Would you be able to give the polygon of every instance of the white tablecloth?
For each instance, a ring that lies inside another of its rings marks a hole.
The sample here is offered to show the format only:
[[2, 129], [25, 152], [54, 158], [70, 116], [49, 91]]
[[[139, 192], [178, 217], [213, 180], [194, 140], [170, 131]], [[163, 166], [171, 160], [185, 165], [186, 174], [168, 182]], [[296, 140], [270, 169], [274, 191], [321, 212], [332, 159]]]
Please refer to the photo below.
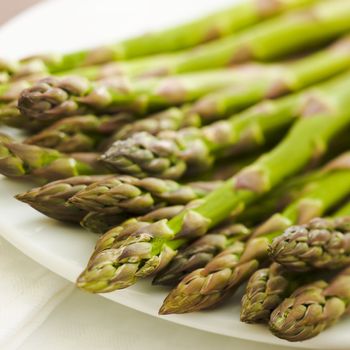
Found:
[[72, 284], [57, 276], [28, 258], [0, 237], [0, 298], [1, 302], [0, 323], [0, 350], [81, 350], [134, 350], [138, 349], [149, 350], [173, 350], [190, 349], [211, 350], [215, 349], [226, 350], [282, 350], [282, 347], [278, 347], [237, 340], [231, 338], [203, 332], [178, 325], [143, 314], [114, 303], [96, 295], [90, 295], [75, 289]]

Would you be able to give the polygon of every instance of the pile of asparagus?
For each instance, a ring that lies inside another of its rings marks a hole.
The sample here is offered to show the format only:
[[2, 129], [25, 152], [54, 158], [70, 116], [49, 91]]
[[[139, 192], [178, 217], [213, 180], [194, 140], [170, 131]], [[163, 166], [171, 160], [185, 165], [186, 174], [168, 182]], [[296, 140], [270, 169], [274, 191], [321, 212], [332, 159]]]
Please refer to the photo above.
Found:
[[77, 279], [77, 287], [93, 293], [103, 293], [129, 287], [141, 279], [152, 276], [154, 284], [170, 287], [169, 293], [160, 309], [160, 314], [188, 313], [215, 307], [233, 295], [239, 287], [246, 283], [241, 312], [241, 321], [249, 323], [265, 323], [276, 336], [291, 341], [302, 341], [315, 336], [337, 321], [350, 310], [350, 144], [347, 137], [350, 125], [350, 0], [247, 0], [221, 11], [176, 27], [97, 48], [60, 55], [38, 55], [15, 61], [0, 60], [0, 124], [22, 130], [23, 139], [15, 139], [7, 134], [0, 134], [0, 174], [13, 179], [35, 181], [40, 186], [18, 195], [18, 199], [52, 219], [76, 224], [99, 234], [95, 249], [85, 269]]

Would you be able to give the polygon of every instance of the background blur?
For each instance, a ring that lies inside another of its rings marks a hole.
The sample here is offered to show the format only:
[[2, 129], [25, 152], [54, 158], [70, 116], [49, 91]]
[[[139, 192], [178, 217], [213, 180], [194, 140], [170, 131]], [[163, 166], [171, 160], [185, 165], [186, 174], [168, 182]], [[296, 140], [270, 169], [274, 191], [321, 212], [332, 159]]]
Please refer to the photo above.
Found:
[[0, 25], [21, 11], [34, 4], [42, 0], [0, 0]]

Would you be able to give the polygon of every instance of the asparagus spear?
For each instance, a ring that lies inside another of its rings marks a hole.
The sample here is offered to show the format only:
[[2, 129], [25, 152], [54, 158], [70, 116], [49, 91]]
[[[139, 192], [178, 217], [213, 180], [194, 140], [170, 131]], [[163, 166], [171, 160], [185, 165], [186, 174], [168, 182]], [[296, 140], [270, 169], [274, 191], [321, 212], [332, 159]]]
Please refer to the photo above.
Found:
[[120, 73], [131, 76], [144, 76], [165, 75], [211, 69], [254, 60], [272, 60], [292, 53], [299, 52], [306, 48], [315, 47], [347, 32], [350, 28], [350, 3], [343, 0], [320, 1], [314, 6], [308, 7], [300, 11], [285, 14], [255, 26], [237, 35], [221, 39], [192, 50], [183, 51], [178, 53], [150, 57], [123, 63], [120, 63]]
[[17, 195], [16, 198], [21, 201], [28, 204], [38, 211], [49, 217], [60, 221], [64, 221], [78, 223], [87, 215], [86, 211], [81, 209], [76, 206], [69, 203], [68, 200], [70, 198], [80, 191], [84, 189], [89, 185], [98, 181], [101, 181], [106, 177], [102, 176], [79, 176], [53, 182], [42, 187], [33, 189], [25, 193]]
[[[174, 285], [179, 282], [184, 276], [197, 269], [203, 267], [208, 263], [218, 254], [230, 245], [233, 237], [235, 240], [237, 232], [241, 235], [245, 230], [244, 241], [251, 231], [241, 224], [232, 223], [225, 224], [213, 230], [209, 233], [195, 241], [194, 243], [180, 251], [167, 267], [159, 272], [153, 280], [153, 284], [168, 285]], [[306, 193], [312, 187], [313, 181], [320, 177], [321, 170], [312, 173], [297, 177], [289, 180], [272, 191], [269, 194], [247, 208], [247, 210], [234, 216], [233, 220], [248, 220], [256, 223], [268, 218], [273, 213], [282, 209], [289, 204]], [[232, 233], [235, 234], [232, 238]]]
[[199, 182], [186, 185], [181, 185], [175, 182], [150, 178], [142, 180], [128, 176], [120, 176], [103, 175], [99, 176], [77, 176], [53, 182], [46, 185], [15, 196], [17, 199], [28, 204], [45, 215], [58, 220], [78, 223], [82, 221], [83, 226], [91, 230], [101, 232], [102, 227], [110, 228], [112, 224], [116, 225], [124, 221], [128, 214], [145, 214], [167, 205], [180, 204], [184, 205], [195, 199], [200, 198], [219, 186], [220, 182]]
[[17, 178], [29, 178], [41, 182], [47, 182], [64, 178], [81, 175], [102, 174], [108, 172], [98, 160], [98, 154], [92, 153], [77, 153], [69, 155], [64, 154], [52, 149], [18, 143], [6, 137], [0, 137], [0, 173], [6, 176]]
[[280, 134], [298, 118], [308, 114], [313, 102], [332, 99], [334, 105], [341, 104], [344, 97], [344, 84], [348, 86], [348, 78], [341, 77], [325, 83], [300, 94], [293, 95], [274, 101], [267, 101], [228, 119], [217, 122], [201, 129], [190, 128], [174, 132], [164, 132], [156, 136], [145, 133], [136, 134], [129, 139], [115, 142], [102, 156], [102, 160], [112, 168], [118, 171], [139, 177], [150, 176], [177, 179], [186, 174], [191, 174], [202, 171], [211, 167], [216, 159], [239, 154], [259, 148], [271, 139], [271, 135]]
[[183, 250], [179, 252], [167, 267], [159, 273], [157, 275], [153, 280], [153, 284], [160, 285], [166, 285], [173, 286], [180, 282], [186, 275], [193, 271], [206, 265], [217, 255], [228, 247], [234, 245], [235, 242], [239, 241], [243, 241], [248, 238], [250, 231], [248, 228], [241, 224], [230, 223], [211, 231], [206, 235], [200, 238]]
[[269, 267], [257, 270], [249, 279], [242, 301], [241, 316], [241, 321], [248, 323], [264, 323], [268, 321], [272, 312], [283, 300], [286, 297], [301, 284], [301, 279], [277, 263], [272, 263]]
[[[301, 275], [296, 272], [292, 263], [290, 267], [288, 263], [283, 266], [277, 263], [273, 263], [269, 268], [259, 270], [253, 274], [248, 283], [245, 294], [242, 300], [241, 320], [248, 323], [265, 322], [270, 318], [271, 313], [283, 300], [287, 296], [305, 280], [305, 275]], [[313, 226], [315, 235], [312, 237], [316, 243], [320, 235], [324, 236], [330, 228], [335, 226], [344, 229], [349, 223], [348, 217], [341, 217], [350, 214], [350, 206], [349, 204], [339, 211], [339, 219], [336, 219], [331, 223], [325, 219], [313, 219], [310, 224], [304, 225], [309, 229]], [[313, 267], [327, 267], [331, 264], [334, 267], [346, 266], [349, 262], [344, 258], [343, 247], [339, 242], [333, 242], [332, 248], [336, 244], [336, 255], [333, 250], [327, 258], [327, 266], [317, 266], [313, 265]], [[301, 254], [297, 249], [290, 254]], [[339, 260], [339, 254], [343, 254], [343, 258], [341, 262]], [[303, 251], [306, 257], [311, 249], [311, 248], [307, 251]], [[274, 241], [279, 241], [281, 237], [277, 237]], [[309, 236], [312, 236], [309, 231]]]
[[[136, 282], [137, 278], [142, 278], [158, 272], [168, 264], [176, 254], [176, 250], [192, 239], [204, 235], [207, 231], [227, 218], [235, 211], [255, 201], [280, 183], [285, 179], [301, 170], [326, 148], [332, 138], [350, 123], [349, 98], [344, 98], [342, 104], [329, 104], [330, 100], [324, 99], [318, 104], [313, 97], [312, 104], [315, 108], [309, 108], [309, 113], [298, 121], [287, 136], [275, 149], [261, 157], [251, 165], [245, 168], [221, 186], [199, 202], [198, 207], [189, 209], [169, 220], [161, 220], [130, 233], [124, 241], [120, 235], [111, 249], [103, 252], [90, 261], [89, 265], [79, 278], [77, 283], [79, 287], [94, 292], [104, 292], [126, 287]], [[350, 89], [342, 89], [344, 95], [349, 94]]]
[[153, 135], [155, 135], [164, 130], [172, 130], [176, 131], [188, 126], [198, 127], [237, 112], [262, 100], [271, 97], [275, 98], [290, 92], [294, 92], [332, 76], [350, 67], [350, 37], [346, 36], [327, 48], [309, 56], [290, 63], [279, 64], [280, 72], [276, 77], [272, 75], [267, 77], [266, 81], [261, 80], [246, 81], [244, 85], [234, 86], [223, 89], [204, 96], [192, 104], [179, 108], [174, 107], [164, 111], [122, 127], [114, 136], [114, 140], [125, 139], [139, 132], [145, 131]]
[[0, 72], [4, 71], [16, 76], [23, 76], [26, 69], [30, 73], [34, 70], [28, 67], [34, 63], [40, 66], [34, 71], [41, 71], [54, 73], [88, 65], [99, 64], [110, 61], [116, 61], [180, 50], [193, 47], [205, 42], [232, 34], [251, 26], [265, 19], [286, 11], [314, 3], [316, 0], [250, 0], [232, 6], [217, 12], [175, 27], [139, 36], [109, 45], [87, 50], [65, 54], [41, 55], [26, 58], [20, 62], [7, 62], [3, 59], [0, 63]]
[[269, 253], [273, 260], [278, 262], [290, 270], [302, 272], [314, 269], [336, 269], [349, 265], [350, 261], [350, 207], [348, 206], [340, 213], [344, 216], [330, 219], [317, 218], [302, 226], [294, 226], [287, 229], [283, 235], [275, 239], [270, 246]]
[[[182, 119], [192, 118], [196, 115], [208, 121], [240, 110], [266, 98], [280, 96], [289, 92], [298, 90], [350, 68], [350, 53], [349, 36], [325, 50], [292, 63], [265, 65], [249, 64], [229, 71], [224, 70], [180, 76], [176, 78], [156, 78], [138, 81], [122, 81], [119, 77], [117, 82], [92, 83], [88, 81], [77, 83], [77, 78], [71, 78], [70, 81], [50, 78], [38, 83], [31, 88], [24, 90], [19, 101], [19, 105], [23, 114], [35, 118], [52, 118], [56, 113], [69, 114], [81, 110], [103, 111], [124, 109], [141, 113], [176, 104], [192, 101], [210, 92], [230, 86], [226, 91], [221, 91], [202, 99], [190, 109], [178, 110]], [[169, 117], [172, 121], [174, 113], [170, 111]], [[164, 112], [163, 118], [169, 116]], [[245, 85], [240, 84], [245, 80]]]
[[230, 252], [223, 252], [224, 260], [220, 255], [212, 260], [206, 267], [197, 270], [185, 277], [176, 288], [172, 290], [165, 300], [160, 310], [160, 314], [182, 313], [198, 311], [212, 307], [233, 294], [236, 289], [268, 258], [268, 247], [274, 238], [282, 234], [284, 229], [295, 223], [304, 223], [322, 214], [340, 201], [350, 193], [350, 172], [348, 168], [329, 173], [313, 184], [313, 190], [290, 205], [283, 212], [274, 215], [257, 229], [238, 258], [235, 256], [233, 262], [230, 260], [231, 256]]
[[145, 113], [150, 111], [194, 101], [208, 93], [232, 85], [239, 86], [244, 81], [256, 82], [259, 78], [263, 81], [277, 80], [281, 72], [280, 66], [271, 65], [252, 64], [235, 68], [209, 71], [167, 77], [140, 79], [132, 79], [116, 77], [98, 82], [93, 82], [79, 76], [60, 77], [49, 77], [36, 83], [31, 87], [22, 91], [18, 103], [21, 112], [28, 117], [36, 119], [51, 119], [87, 111], [104, 112], [113, 112], [126, 111], [140, 113]]
[[316, 336], [339, 320], [349, 310], [350, 300], [350, 268], [347, 268], [341, 272], [329, 283], [323, 280], [312, 283], [299, 288], [288, 298], [283, 301], [272, 313], [269, 325], [272, 332], [278, 337], [293, 342], [306, 340]]
[[203, 197], [219, 186], [221, 182], [194, 183], [186, 185], [183, 185], [171, 180], [164, 180], [153, 178], [138, 179], [130, 176], [114, 176], [92, 184], [69, 199], [70, 203], [86, 211], [99, 212], [109, 214], [117, 214], [124, 211], [139, 214], [145, 213], [164, 205], [186, 204], [191, 201]]
[[56, 149], [61, 152], [69, 153], [76, 152], [86, 152], [97, 151], [104, 147], [104, 143], [106, 143], [106, 138], [121, 127], [133, 121], [133, 116], [126, 114], [120, 114], [113, 116], [101, 116], [90, 115], [71, 117], [62, 119], [38, 133], [26, 139], [23, 143]]

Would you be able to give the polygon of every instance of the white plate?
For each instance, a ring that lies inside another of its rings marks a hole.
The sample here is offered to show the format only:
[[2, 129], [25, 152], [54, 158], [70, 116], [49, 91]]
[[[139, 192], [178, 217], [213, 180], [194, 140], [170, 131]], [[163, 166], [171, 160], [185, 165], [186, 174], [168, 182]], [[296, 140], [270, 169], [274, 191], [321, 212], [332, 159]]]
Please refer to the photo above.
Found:
[[[125, 1], [111, 0], [62, 0], [41, 4], [22, 14], [0, 29], [1, 56], [14, 57], [45, 51], [63, 51], [110, 41], [133, 34], [175, 23], [228, 3], [234, 0], [204, 0], [198, 1], [178, 0], [174, 1], [158, 0], [129, 0]], [[29, 188], [28, 184], [21, 184], [0, 178], [0, 232], [5, 238], [30, 257], [68, 280], [73, 281], [83, 268], [93, 248], [96, 236], [76, 227], [62, 225], [44, 217], [25, 205], [16, 201], [12, 196]], [[226, 306], [214, 311], [162, 317], [167, 320], [203, 330], [233, 337], [267, 343], [314, 349], [349, 349], [350, 339], [350, 320], [344, 321], [313, 340], [298, 344], [290, 344], [274, 337], [262, 326], [250, 326], [239, 322], [239, 301], [237, 297]], [[165, 289], [151, 287], [149, 281], [144, 281], [129, 289], [104, 295], [106, 297], [131, 308], [156, 316], [159, 307], [166, 294]]]

